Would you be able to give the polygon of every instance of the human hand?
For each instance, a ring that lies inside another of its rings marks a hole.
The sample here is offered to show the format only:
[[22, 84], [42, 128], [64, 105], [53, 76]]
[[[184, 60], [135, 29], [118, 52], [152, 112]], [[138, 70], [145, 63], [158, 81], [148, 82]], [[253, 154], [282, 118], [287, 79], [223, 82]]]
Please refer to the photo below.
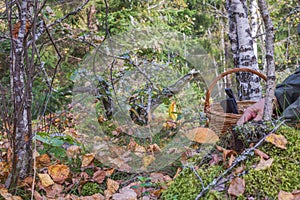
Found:
[[263, 98], [251, 106], [246, 109], [243, 114], [241, 118], [238, 120], [237, 125], [241, 125], [253, 119], [254, 121], [258, 121], [262, 119], [263, 115], [265, 100], [264, 98]]

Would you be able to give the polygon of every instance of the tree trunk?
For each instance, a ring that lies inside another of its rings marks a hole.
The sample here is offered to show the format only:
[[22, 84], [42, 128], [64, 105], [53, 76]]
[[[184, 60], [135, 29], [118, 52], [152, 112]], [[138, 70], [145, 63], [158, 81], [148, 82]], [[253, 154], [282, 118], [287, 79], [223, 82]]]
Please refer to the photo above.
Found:
[[26, 37], [25, 39], [27, 22], [28, 7], [27, 0], [23, 0], [21, 4], [20, 15], [20, 26], [17, 31], [17, 35], [13, 35], [11, 31], [11, 36], [15, 38], [11, 42], [11, 55], [10, 72], [13, 106], [13, 121], [14, 126], [12, 136], [10, 141], [12, 146], [13, 152], [12, 165], [13, 163], [12, 169], [10, 173], [6, 182], [6, 187], [10, 188], [11, 190], [15, 190], [17, 183], [19, 178], [22, 179], [26, 178], [29, 174], [31, 167], [32, 152], [31, 145], [32, 144], [31, 139], [32, 134], [30, 126], [31, 122], [30, 102], [28, 97], [31, 95], [31, 87], [29, 91], [28, 89], [26, 79], [26, 67], [24, 61], [24, 52], [26, 48]]
[[[251, 32], [249, 24], [246, 4], [246, 0], [226, 0], [226, 8], [228, 12], [229, 24], [229, 37], [231, 44], [231, 48], [233, 55], [234, 65], [238, 68], [245, 67], [253, 69], [258, 71], [258, 66], [257, 59], [254, 52], [253, 45], [253, 40], [251, 36]], [[258, 76], [247, 73], [241, 73], [237, 75], [238, 87], [238, 96], [240, 100], [257, 100], [261, 98], [261, 92], [260, 79]]]
[[273, 109], [273, 104], [275, 85], [275, 73], [274, 52], [274, 29], [272, 21], [269, 14], [265, 0], [258, 0], [258, 3], [261, 14], [262, 15], [266, 31], [266, 53], [267, 73], [267, 78], [266, 93], [264, 111], [264, 120], [271, 120], [272, 113]]

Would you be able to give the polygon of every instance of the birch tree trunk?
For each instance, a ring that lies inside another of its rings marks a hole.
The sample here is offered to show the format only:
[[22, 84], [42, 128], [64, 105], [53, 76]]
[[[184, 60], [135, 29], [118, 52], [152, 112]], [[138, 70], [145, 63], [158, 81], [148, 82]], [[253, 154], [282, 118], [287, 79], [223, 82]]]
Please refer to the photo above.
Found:
[[[10, 140], [13, 152], [12, 163], [12, 169], [6, 182], [6, 187], [10, 188], [14, 190], [19, 178], [22, 179], [26, 178], [29, 174], [31, 167], [32, 152], [31, 145], [32, 134], [31, 127], [31, 87], [28, 87], [28, 84], [32, 85], [29, 80], [26, 71], [30, 69], [26, 65], [25, 57], [26, 45], [26, 31], [28, 31], [28, 10], [30, 6], [26, 0], [20, 2], [19, 19], [20, 19], [18, 27], [15, 23], [14, 31], [12, 29], [12, 24], [10, 20], [10, 34], [13, 39], [11, 39], [11, 49], [10, 56], [11, 54], [10, 73], [13, 107], [13, 131]], [[9, 12], [12, 13], [11, 7], [6, 7]], [[6, 1], [6, 6], [10, 4], [11, 2]], [[7, 17], [11, 19], [10, 16]]]
[[276, 80], [275, 73], [274, 52], [274, 29], [273, 24], [268, 11], [267, 5], [265, 1], [266, 0], [258, 0], [258, 4], [264, 23], [266, 31], [266, 40], [265, 44], [266, 50], [266, 60], [267, 66], [266, 64], [267, 73], [266, 71], [267, 77], [266, 94], [265, 98], [264, 115], [264, 120], [271, 120], [272, 113], [273, 109], [273, 103], [275, 87], [275, 78]]
[[[248, 17], [248, 13], [246, 5], [246, 0], [226, 0], [226, 8], [228, 12], [229, 26], [229, 37], [231, 44], [231, 48], [233, 55], [234, 65], [238, 68], [245, 67], [253, 69], [258, 71], [258, 66], [257, 59], [254, 52], [253, 45], [253, 40], [251, 36], [251, 32]], [[238, 87], [238, 96], [240, 100], [257, 100], [261, 98], [261, 92], [260, 79], [258, 76], [247, 73], [241, 73], [237, 75]]]

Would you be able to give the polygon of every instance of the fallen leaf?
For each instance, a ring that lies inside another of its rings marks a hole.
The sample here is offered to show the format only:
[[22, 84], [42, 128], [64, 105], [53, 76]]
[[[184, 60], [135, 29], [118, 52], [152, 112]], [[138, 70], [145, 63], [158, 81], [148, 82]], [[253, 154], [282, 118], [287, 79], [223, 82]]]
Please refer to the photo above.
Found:
[[47, 167], [49, 166], [51, 161], [50, 160], [50, 156], [47, 154], [43, 154], [41, 155], [36, 157], [36, 164], [37, 168]]
[[147, 152], [152, 152], [150, 153], [159, 152], [161, 151], [161, 149], [156, 143], [154, 144], [149, 145], [148, 150], [147, 148]]
[[10, 168], [9, 163], [5, 162], [0, 162], [0, 176], [2, 180], [2, 177], [5, 179], [8, 175], [10, 171]]
[[[34, 199], [37, 200], [44, 200], [44, 198], [40, 195], [42, 194], [38, 193], [35, 189], [33, 196], [34, 194]], [[45, 197], [45, 199], [46, 199], [46, 198]]]
[[112, 195], [116, 193], [116, 192], [119, 188], [119, 183], [109, 178], [108, 178], [106, 183], [107, 187], [107, 191], [106, 189], [104, 192], [106, 198], [110, 198]]
[[287, 149], [286, 144], [287, 144], [287, 140], [283, 135], [279, 135], [271, 133], [272, 134], [270, 134], [266, 137], [265, 141], [269, 142], [282, 149]]
[[278, 194], [278, 200], [294, 200], [294, 195], [292, 193], [286, 192], [281, 190]]
[[234, 161], [235, 159], [235, 157], [232, 153], [228, 162], [228, 167], [230, 167]]
[[115, 169], [113, 168], [109, 169], [107, 169], [105, 170], [107, 178], [108, 177], [110, 176], [114, 173]]
[[50, 199], [56, 199], [63, 196], [65, 195], [63, 193], [62, 195], [64, 188], [62, 185], [57, 184], [54, 184], [51, 186], [43, 189], [46, 191], [46, 196]]
[[100, 169], [101, 170], [96, 171], [93, 176], [92, 179], [94, 181], [95, 181], [100, 184], [104, 181], [106, 176], [106, 172]]
[[70, 145], [67, 149], [66, 153], [68, 158], [72, 159], [77, 158], [77, 157], [80, 153], [81, 152], [81, 148], [79, 146], [73, 145], [71, 147]]
[[84, 168], [82, 167], [86, 167], [90, 165], [94, 159], [94, 154], [90, 153], [89, 154], [85, 154], [82, 159], [82, 163], [81, 167]]
[[112, 197], [113, 200], [137, 200], [137, 195], [135, 191], [127, 187], [120, 189], [119, 193], [115, 193]]
[[144, 157], [143, 158], [143, 165], [146, 169], [155, 159], [156, 158], [152, 155], [148, 155]]
[[269, 155], [268, 155], [262, 151], [258, 149], [255, 149], [254, 151], [255, 155], [257, 155], [264, 158], [265, 159], [269, 159]]
[[240, 166], [237, 168], [236, 169], [234, 173], [236, 174], [234, 175], [237, 175], [243, 172], [245, 168], [245, 166], [243, 165], [241, 166]]
[[207, 143], [211, 144], [212, 143], [216, 143], [219, 139], [219, 138], [215, 132], [208, 128], [198, 127], [191, 130], [189, 130], [186, 134], [185, 132], [186, 137], [192, 141], [197, 142], [203, 144], [203, 143]]
[[272, 164], [274, 160], [275, 159], [271, 158], [267, 160], [265, 160], [265, 159], [261, 157], [260, 161], [256, 167], [255, 170], [264, 170], [270, 167]]
[[228, 190], [228, 194], [232, 195], [236, 197], [237, 197], [242, 194], [244, 193], [245, 189], [245, 180], [239, 177], [234, 178], [231, 182]]
[[59, 164], [51, 166], [48, 167], [48, 171], [50, 175], [54, 181], [55, 182], [61, 184], [68, 178], [70, 171], [69, 167], [63, 164]]
[[54, 182], [48, 174], [43, 174], [39, 173], [38, 176], [41, 181], [43, 187], [47, 187], [53, 185], [54, 183]]
[[210, 165], [212, 166], [213, 165], [217, 165], [221, 160], [222, 162], [222, 158], [218, 155], [220, 154], [212, 154], [212, 156], [211, 154], [212, 158], [209, 162]]
[[182, 168], [177, 168], [177, 170], [173, 178], [174, 179], [179, 175], [182, 170]]

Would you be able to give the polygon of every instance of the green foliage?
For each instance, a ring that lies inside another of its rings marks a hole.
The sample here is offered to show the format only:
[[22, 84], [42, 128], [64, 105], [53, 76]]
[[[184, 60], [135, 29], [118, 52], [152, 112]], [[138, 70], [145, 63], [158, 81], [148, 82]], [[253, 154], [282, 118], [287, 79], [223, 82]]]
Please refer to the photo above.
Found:
[[80, 145], [75, 139], [68, 135], [57, 133], [50, 134], [45, 132], [38, 132], [35, 137], [35, 139], [43, 143], [44, 148], [40, 150], [40, 154], [48, 153], [52, 154], [57, 158], [62, 159], [66, 159], [66, 148], [70, 145]]
[[97, 183], [91, 182], [89, 182], [83, 185], [80, 195], [81, 194], [83, 196], [90, 196], [94, 194], [99, 193], [103, 194], [103, 187]]

